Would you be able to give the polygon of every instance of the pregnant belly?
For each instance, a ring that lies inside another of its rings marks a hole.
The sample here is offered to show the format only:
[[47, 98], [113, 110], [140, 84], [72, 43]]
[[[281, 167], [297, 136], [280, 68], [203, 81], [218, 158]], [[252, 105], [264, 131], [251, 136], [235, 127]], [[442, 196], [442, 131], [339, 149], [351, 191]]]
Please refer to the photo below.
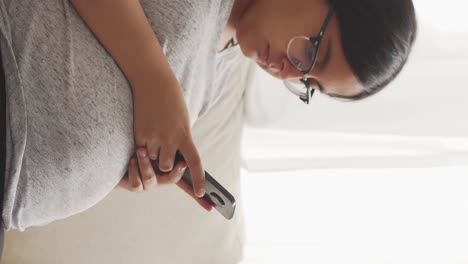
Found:
[[[23, 226], [40, 225], [78, 213], [96, 204], [112, 191], [126, 171], [127, 163], [134, 150], [132, 105], [131, 95], [126, 85], [110, 85], [112, 78], [107, 82], [84, 79], [73, 79], [74, 86], [61, 86], [50, 80], [42, 80], [45, 86], [30, 86], [25, 94], [27, 105], [27, 136], [16, 200], [16, 216]], [[86, 86], [92, 83], [93, 87]]]
[[[24, 86], [27, 105], [27, 137], [14, 211], [22, 226], [41, 225], [78, 213], [96, 204], [112, 191], [126, 171], [127, 163], [134, 150], [132, 104], [131, 93], [124, 80], [118, 83], [111, 78], [105, 79], [78, 78], [49, 80], [47, 75], [35, 76], [35, 81]], [[99, 69], [104, 76], [109, 73]]]
[[[43, 225], [83, 211], [96, 204], [112, 191], [126, 171], [127, 163], [134, 150], [132, 94], [127, 81], [117, 65], [81, 20], [69, 10], [56, 13], [51, 13], [40, 23], [34, 23], [34, 18], [29, 21], [19, 20], [12, 24], [12, 32], [19, 32], [23, 29], [22, 34], [13, 34], [13, 46], [24, 96], [27, 119], [26, 146], [24, 150], [20, 174], [14, 199], [10, 205], [12, 226], [21, 229], [31, 226]], [[71, 16], [63, 16], [65, 11]]]

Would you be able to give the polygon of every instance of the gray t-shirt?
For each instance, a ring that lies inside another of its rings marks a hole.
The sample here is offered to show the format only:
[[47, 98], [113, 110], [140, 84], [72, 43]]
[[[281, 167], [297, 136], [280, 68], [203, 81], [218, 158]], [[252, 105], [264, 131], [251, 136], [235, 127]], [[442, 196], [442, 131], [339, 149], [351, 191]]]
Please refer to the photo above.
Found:
[[[7, 151], [5, 177], [3, 220], [5, 229], [24, 229], [31, 226], [40, 226], [81, 212], [95, 205], [114, 189], [126, 171], [128, 162], [134, 151], [132, 94], [127, 80], [112, 58], [98, 41], [68, 0], [0, 0], [0, 45], [6, 76], [7, 110]], [[142, 5], [173, 70], [181, 85], [190, 114], [191, 126], [224, 94], [223, 83], [230, 73], [231, 64], [241, 53], [239, 47], [235, 46], [220, 53], [216, 52], [218, 42], [225, 27], [233, 5], [233, 0], [141, 0]]]

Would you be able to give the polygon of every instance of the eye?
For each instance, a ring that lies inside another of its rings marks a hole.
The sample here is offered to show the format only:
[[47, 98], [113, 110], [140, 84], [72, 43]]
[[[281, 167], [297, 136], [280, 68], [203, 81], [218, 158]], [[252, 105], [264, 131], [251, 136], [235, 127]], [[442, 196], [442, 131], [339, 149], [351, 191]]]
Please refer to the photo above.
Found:
[[313, 58], [315, 49], [311, 48], [307, 48], [309, 49], [306, 49], [305, 53], [305, 57], [309, 59], [312, 59]]

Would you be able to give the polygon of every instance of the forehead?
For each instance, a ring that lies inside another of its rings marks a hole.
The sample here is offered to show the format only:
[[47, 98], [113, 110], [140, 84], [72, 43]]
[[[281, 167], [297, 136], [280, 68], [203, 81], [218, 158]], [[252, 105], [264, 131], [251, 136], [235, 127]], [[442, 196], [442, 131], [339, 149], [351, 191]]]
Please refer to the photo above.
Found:
[[338, 78], [331, 78], [322, 82], [322, 84], [324, 87], [324, 92], [331, 95], [336, 95], [348, 97], [351, 97], [362, 93], [364, 89], [362, 85], [352, 73], [348, 75], [342, 75]]

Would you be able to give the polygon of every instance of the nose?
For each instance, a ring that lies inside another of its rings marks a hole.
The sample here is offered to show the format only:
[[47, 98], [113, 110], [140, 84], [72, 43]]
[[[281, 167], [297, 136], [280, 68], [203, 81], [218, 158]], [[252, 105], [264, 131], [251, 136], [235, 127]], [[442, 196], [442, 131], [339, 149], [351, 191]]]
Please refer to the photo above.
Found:
[[279, 63], [273, 62], [269, 64], [268, 67], [269, 68], [271, 72], [276, 74], [281, 72], [282, 68], [282, 63]]
[[287, 58], [283, 58], [280, 62], [281, 63], [271, 63], [269, 66], [270, 72], [277, 75], [280, 79], [295, 79], [299, 78], [303, 76], [302, 72], [298, 71], [289, 61]]

